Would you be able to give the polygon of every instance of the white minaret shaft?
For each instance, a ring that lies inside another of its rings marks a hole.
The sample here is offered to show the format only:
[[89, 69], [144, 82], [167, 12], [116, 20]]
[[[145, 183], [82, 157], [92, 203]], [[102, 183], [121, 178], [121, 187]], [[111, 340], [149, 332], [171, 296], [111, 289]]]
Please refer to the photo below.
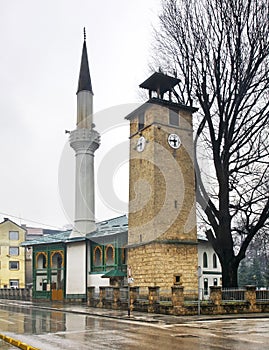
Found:
[[75, 228], [73, 232], [73, 236], [90, 233], [95, 230], [95, 205], [94, 182], [94, 153], [100, 144], [100, 137], [97, 131], [93, 129], [93, 95], [88, 60], [86, 42], [84, 37], [79, 79], [78, 83], [77, 98], [77, 128], [70, 133], [70, 146], [74, 149], [76, 158], [75, 210], [75, 215], [74, 224]]

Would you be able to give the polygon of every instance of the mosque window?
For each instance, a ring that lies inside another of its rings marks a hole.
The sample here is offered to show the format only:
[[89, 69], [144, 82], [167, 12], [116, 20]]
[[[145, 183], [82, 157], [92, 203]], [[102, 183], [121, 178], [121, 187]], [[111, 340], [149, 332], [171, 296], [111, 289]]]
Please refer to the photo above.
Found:
[[213, 255], [213, 268], [217, 268], [217, 257], [215, 253]]
[[113, 245], [108, 245], [106, 248], [106, 265], [113, 265], [114, 263], [114, 249]]
[[93, 260], [95, 266], [101, 266], [102, 264], [102, 250], [100, 246], [96, 246], [94, 249]]
[[208, 267], [208, 261], [207, 254], [205, 251], [203, 254], [203, 267], [206, 268]]
[[44, 252], [39, 252], [36, 256], [36, 267], [39, 269], [43, 269], [47, 267], [47, 254]]
[[63, 263], [64, 259], [63, 258], [64, 256], [62, 251], [55, 251], [51, 253], [51, 267], [54, 268], [61, 268], [63, 267]]

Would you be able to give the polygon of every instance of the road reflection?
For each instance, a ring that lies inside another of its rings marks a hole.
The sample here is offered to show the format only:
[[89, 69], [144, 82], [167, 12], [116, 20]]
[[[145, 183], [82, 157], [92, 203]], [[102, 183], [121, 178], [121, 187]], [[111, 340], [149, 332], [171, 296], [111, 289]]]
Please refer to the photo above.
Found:
[[55, 333], [61, 331], [65, 331], [67, 322], [66, 318], [67, 314], [58, 311], [40, 310], [30, 308], [0, 304], [1, 309], [0, 312], [0, 318], [1, 332], [8, 332], [20, 334], [32, 334]]
[[[265, 349], [269, 348], [269, 319], [228, 319], [205, 321], [196, 320], [178, 323], [154, 323], [134, 322], [127, 320], [121, 320], [75, 313], [62, 309], [56, 310], [43, 309], [30, 305], [15, 305], [16, 302], [7, 304], [0, 302], [0, 332], [25, 342], [42, 350], [67, 349], [107, 349], [111, 350], [142, 349], [153, 350], [157, 349], [190, 350], [212, 350], [219, 349], [236, 350], [240, 349], [247, 350]], [[0, 349], [15, 349], [7, 344], [0, 343]]]

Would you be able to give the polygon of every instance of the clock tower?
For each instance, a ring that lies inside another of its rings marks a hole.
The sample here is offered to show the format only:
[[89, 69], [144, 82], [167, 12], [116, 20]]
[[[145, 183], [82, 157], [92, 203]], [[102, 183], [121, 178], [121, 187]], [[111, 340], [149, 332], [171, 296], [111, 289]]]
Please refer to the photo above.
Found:
[[180, 80], [176, 78], [168, 76], [162, 73], [155, 73], [139, 86], [149, 91], [149, 100], [126, 117], [130, 122], [130, 161], [129, 184], [128, 264], [131, 268], [134, 285], [139, 287], [158, 286], [164, 290], [170, 289], [173, 284], [181, 284], [187, 289], [197, 290], [197, 267], [198, 263], [197, 242], [195, 184], [193, 158], [193, 140], [192, 115], [197, 109], [178, 103], [172, 102], [172, 96], [175, 86]]

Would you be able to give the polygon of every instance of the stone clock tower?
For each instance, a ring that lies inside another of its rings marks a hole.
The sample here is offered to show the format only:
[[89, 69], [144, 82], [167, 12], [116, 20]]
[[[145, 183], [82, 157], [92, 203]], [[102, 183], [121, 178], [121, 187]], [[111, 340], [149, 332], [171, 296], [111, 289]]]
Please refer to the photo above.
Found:
[[128, 264], [131, 268], [134, 285], [139, 287], [158, 286], [164, 290], [170, 289], [173, 284], [181, 284], [187, 289], [197, 290], [197, 269], [198, 261], [197, 244], [195, 184], [193, 160], [193, 142], [192, 115], [196, 110], [195, 108], [172, 102], [172, 94], [175, 86], [180, 80], [160, 73], [155, 73], [139, 86], [149, 91], [149, 100], [126, 117], [130, 122], [130, 150], [129, 203]]

